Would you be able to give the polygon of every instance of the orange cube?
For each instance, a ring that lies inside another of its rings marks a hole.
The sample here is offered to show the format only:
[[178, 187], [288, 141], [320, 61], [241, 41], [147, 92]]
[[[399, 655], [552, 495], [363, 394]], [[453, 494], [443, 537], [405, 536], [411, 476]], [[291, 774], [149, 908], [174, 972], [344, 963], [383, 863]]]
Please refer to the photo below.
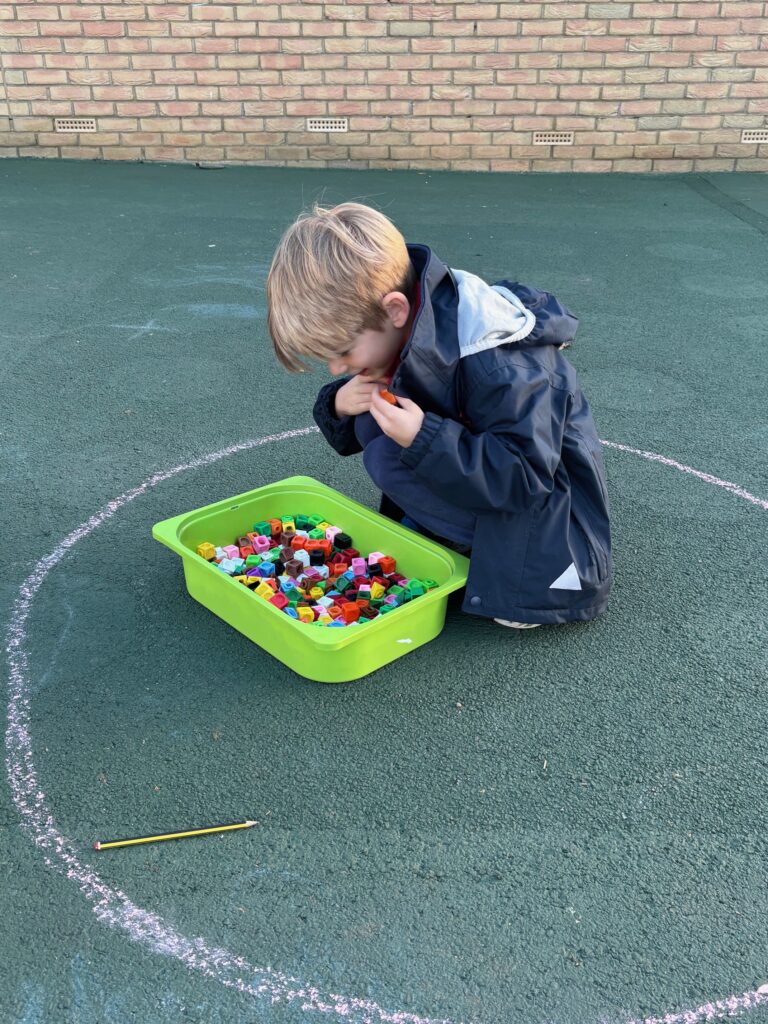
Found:
[[360, 616], [360, 609], [356, 603], [348, 602], [341, 607], [341, 614], [346, 623], [349, 624], [358, 621]]

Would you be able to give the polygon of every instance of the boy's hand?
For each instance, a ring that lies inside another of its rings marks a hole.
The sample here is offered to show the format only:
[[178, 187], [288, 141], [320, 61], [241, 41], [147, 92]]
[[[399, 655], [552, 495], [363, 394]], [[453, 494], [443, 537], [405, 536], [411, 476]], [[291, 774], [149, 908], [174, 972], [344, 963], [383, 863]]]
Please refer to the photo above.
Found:
[[370, 410], [371, 414], [384, 433], [402, 447], [406, 448], [410, 446], [421, 428], [424, 418], [424, 413], [418, 405], [409, 399], [397, 395], [398, 405], [392, 405], [382, 397], [377, 386], [372, 394], [370, 402]]
[[378, 387], [374, 378], [361, 374], [353, 377], [336, 392], [335, 401], [335, 411], [337, 416], [356, 415], [370, 410], [371, 404], [371, 397]]

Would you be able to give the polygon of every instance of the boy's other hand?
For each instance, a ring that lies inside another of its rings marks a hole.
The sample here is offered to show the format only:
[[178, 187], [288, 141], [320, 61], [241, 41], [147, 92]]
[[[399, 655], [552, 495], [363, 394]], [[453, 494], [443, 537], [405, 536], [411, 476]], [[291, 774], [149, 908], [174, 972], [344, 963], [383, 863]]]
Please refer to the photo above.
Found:
[[363, 374], [359, 374], [353, 377], [336, 392], [335, 401], [335, 410], [337, 417], [359, 414], [370, 410], [372, 394], [377, 390], [379, 385], [375, 382], [375, 378]]
[[410, 446], [421, 428], [424, 418], [424, 412], [416, 403], [407, 398], [396, 396], [398, 405], [392, 405], [382, 397], [377, 385], [370, 399], [370, 410], [371, 414], [384, 433], [402, 447], [406, 448]]

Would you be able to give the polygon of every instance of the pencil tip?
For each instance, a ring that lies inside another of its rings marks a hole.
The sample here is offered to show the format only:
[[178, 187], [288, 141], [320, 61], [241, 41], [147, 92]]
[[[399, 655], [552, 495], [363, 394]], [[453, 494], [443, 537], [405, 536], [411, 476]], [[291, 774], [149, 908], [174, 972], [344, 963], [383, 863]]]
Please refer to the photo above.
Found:
[[253, 820], [251, 821], [246, 821], [245, 824], [247, 827], [251, 827], [257, 825], [259, 821]]
[[96, 850], [100, 850], [100, 847], [101, 845], [99, 841], [95, 842], [94, 841], [93, 848]]

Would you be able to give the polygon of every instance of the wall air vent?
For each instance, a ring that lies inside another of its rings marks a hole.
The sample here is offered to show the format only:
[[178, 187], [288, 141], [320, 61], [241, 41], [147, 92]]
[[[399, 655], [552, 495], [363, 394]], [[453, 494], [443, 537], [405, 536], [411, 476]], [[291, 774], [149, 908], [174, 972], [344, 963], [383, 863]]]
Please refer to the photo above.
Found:
[[84, 118], [55, 118], [55, 132], [96, 132], [96, 122], [95, 118]]
[[751, 129], [749, 130], [743, 130], [741, 136], [741, 143], [758, 144], [768, 144], [768, 129]]
[[533, 144], [550, 146], [555, 145], [573, 145], [574, 139], [574, 133], [566, 131], [552, 131], [548, 132], [534, 132], [533, 137]]
[[348, 118], [319, 117], [312, 117], [307, 119], [306, 124], [306, 130], [309, 132], [348, 132]]

